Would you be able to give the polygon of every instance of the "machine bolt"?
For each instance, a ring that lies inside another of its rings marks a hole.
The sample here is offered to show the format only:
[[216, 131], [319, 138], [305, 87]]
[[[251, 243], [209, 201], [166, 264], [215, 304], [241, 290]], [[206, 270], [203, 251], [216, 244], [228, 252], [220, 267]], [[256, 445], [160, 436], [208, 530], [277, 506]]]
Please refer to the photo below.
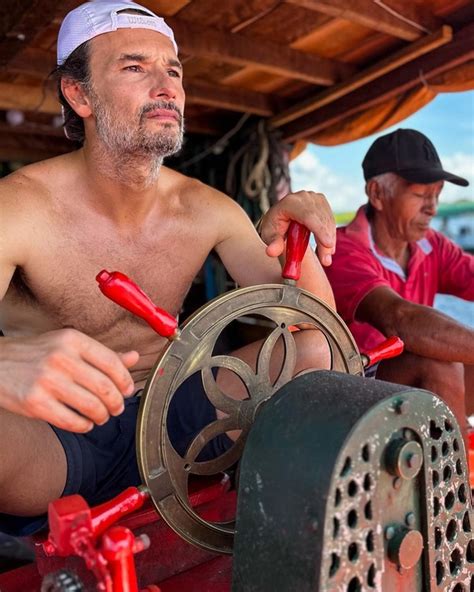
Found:
[[390, 561], [397, 565], [399, 571], [412, 569], [418, 562], [422, 554], [424, 543], [423, 538], [420, 532], [416, 530], [409, 530], [403, 526], [396, 529], [394, 528], [394, 535], [390, 538], [387, 551]]
[[245, 488], [244, 486], [244, 493], [248, 494], [250, 493], [250, 489], [247, 485]]
[[395, 536], [396, 532], [396, 530], [394, 526], [388, 526], [385, 531], [385, 536], [386, 540], [390, 540]]
[[419, 443], [415, 441], [410, 441], [401, 438], [391, 441], [385, 450], [385, 459], [387, 470], [393, 475], [407, 480], [412, 479], [418, 474], [423, 463], [423, 458], [422, 449]]
[[403, 415], [407, 414], [410, 408], [410, 404], [409, 401], [405, 400], [400, 400], [396, 403], [395, 408], [396, 414]]
[[407, 526], [412, 527], [415, 525], [416, 519], [415, 514], [412, 512], [407, 513], [407, 514], [405, 518], [405, 522]]
[[409, 468], [412, 468], [421, 467], [421, 457], [420, 455], [415, 453], [416, 454], [410, 454], [407, 459], [407, 464]]
[[312, 522], [311, 520], [311, 529], [314, 533], [315, 532], [318, 530], [318, 522], [317, 520], [313, 520]]

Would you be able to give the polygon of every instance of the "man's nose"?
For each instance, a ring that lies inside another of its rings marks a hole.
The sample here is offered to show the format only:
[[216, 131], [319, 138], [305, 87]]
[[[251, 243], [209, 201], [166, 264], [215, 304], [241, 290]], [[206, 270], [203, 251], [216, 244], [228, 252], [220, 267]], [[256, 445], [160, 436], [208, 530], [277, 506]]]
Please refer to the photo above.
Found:
[[176, 96], [175, 91], [168, 86], [154, 86], [150, 91], [150, 97], [153, 99], [164, 99], [170, 101], [175, 100]]
[[155, 76], [154, 84], [150, 90], [150, 97], [153, 99], [163, 99], [172, 101], [176, 99], [176, 91], [170, 83], [170, 78], [160, 75]]
[[438, 196], [436, 195], [430, 195], [425, 197], [424, 203], [425, 211], [426, 211], [431, 215], [436, 215], [438, 204]]

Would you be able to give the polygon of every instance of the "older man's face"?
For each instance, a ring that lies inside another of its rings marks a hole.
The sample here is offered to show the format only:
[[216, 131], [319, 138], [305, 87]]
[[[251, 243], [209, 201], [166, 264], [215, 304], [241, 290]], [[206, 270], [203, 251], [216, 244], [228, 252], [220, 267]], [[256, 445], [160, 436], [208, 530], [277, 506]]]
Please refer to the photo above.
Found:
[[383, 200], [383, 215], [387, 222], [387, 227], [393, 238], [409, 242], [419, 240], [425, 236], [437, 211], [439, 196], [443, 186], [443, 181], [427, 184], [415, 184], [398, 177], [390, 195], [386, 195]]
[[162, 34], [146, 29], [120, 29], [116, 32], [100, 35], [91, 41], [90, 69], [92, 83], [90, 97], [97, 136], [111, 150], [122, 154], [168, 156], [178, 151], [182, 145], [183, 130], [184, 92], [182, 82], [182, 69], [170, 40]]

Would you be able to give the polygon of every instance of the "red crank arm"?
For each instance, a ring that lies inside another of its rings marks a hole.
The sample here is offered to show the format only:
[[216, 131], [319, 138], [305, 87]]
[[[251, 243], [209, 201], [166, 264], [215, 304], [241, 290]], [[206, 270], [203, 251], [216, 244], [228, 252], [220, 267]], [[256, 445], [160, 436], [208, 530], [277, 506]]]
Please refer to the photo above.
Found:
[[310, 232], [305, 226], [294, 221], [291, 221], [287, 234], [286, 261], [283, 269], [282, 276], [285, 280], [296, 281], [300, 278], [301, 272], [301, 263], [307, 248], [309, 240]]
[[142, 487], [133, 487], [129, 487], [112, 499], [97, 506], [91, 509], [91, 527], [94, 533], [94, 537], [96, 538], [108, 529], [112, 525], [118, 521], [122, 517], [142, 507], [145, 502], [149, 497], [148, 491]]
[[101, 552], [108, 564], [112, 575], [113, 585], [113, 592], [139, 592], [134, 554], [149, 548], [150, 544], [150, 540], [147, 535], [143, 534], [137, 537], [127, 528], [122, 526], [114, 526], [107, 531], [102, 538], [101, 545]]
[[392, 336], [374, 348], [361, 354], [362, 361], [365, 368], [369, 367], [382, 360], [395, 357], [401, 354], [404, 348], [404, 342], [398, 337]]
[[100, 289], [104, 295], [127, 310], [145, 320], [158, 334], [171, 340], [176, 338], [179, 334], [179, 332], [177, 320], [164, 310], [154, 305], [150, 298], [129, 278], [124, 274], [118, 271], [110, 272], [102, 269], [96, 277]]

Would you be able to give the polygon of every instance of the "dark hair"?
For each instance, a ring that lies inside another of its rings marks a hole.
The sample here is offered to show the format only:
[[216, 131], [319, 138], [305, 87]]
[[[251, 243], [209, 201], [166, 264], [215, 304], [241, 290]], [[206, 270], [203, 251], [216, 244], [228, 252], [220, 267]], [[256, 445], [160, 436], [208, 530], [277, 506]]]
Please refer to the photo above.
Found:
[[89, 41], [86, 41], [75, 49], [68, 57], [63, 64], [57, 66], [52, 75], [55, 79], [57, 83], [58, 98], [63, 108], [64, 118], [64, 127], [66, 135], [69, 139], [82, 145], [84, 141], [85, 137], [84, 123], [82, 118], [74, 111], [64, 96], [61, 89], [61, 83], [62, 79], [71, 79], [83, 85], [86, 91], [90, 84], [89, 53]]

